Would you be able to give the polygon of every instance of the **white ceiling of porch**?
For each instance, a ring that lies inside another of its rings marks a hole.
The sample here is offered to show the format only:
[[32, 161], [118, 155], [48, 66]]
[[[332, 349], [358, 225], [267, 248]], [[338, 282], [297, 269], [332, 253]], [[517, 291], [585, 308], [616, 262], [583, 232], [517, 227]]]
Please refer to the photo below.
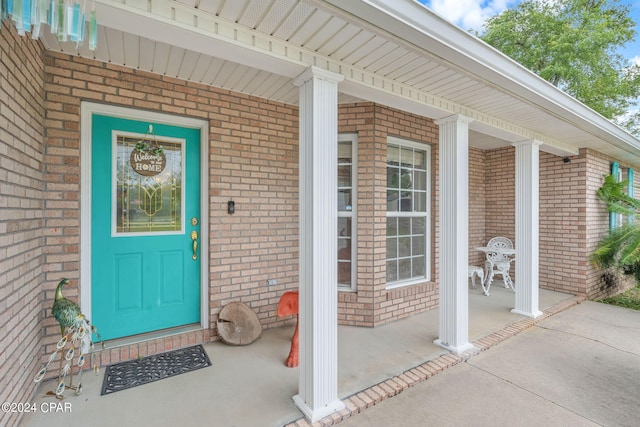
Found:
[[[591, 147], [614, 154], [625, 154], [625, 148], [601, 146], [601, 138], [585, 131], [576, 131], [576, 125], [513, 91], [507, 90], [471, 69], [452, 64], [430, 53], [429, 46], [418, 46], [331, 5], [317, 0], [96, 0], [97, 3], [123, 5], [166, 23], [167, 38], [161, 41], [157, 35], [145, 33], [145, 21], [140, 18], [140, 24], [119, 29], [107, 16], [98, 15], [98, 21], [107, 24], [99, 27], [97, 48], [93, 53], [85, 46], [76, 47], [74, 43], [61, 43], [47, 32], [43, 38], [45, 48], [239, 92], [291, 104], [298, 103], [298, 90], [290, 81], [299, 72], [292, 60], [291, 70], [284, 71], [265, 65], [267, 71], [233, 56], [217, 56], [198, 47], [198, 43], [173, 43], [170, 32], [190, 30], [214, 34], [224, 22], [252, 33], [265, 35], [267, 40], [276, 40], [311, 54], [314, 60], [324, 59], [381, 80], [383, 85], [398, 85], [402, 90], [425, 94], [436, 99], [442, 106], [453, 105], [458, 109], [479, 112], [488, 120], [475, 128], [469, 143], [482, 148], [493, 148], [526, 138], [522, 134], [538, 136], [551, 142], [549, 151], [559, 154], [575, 153], [578, 147]], [[367, 90], [340, 93], [339, 103], [347, 103], [370, 99]], [[433, 118], [449, 116], [450, 110], [424, 109]], [[490, 122], [501, 122], [500, 126], [494, 129]], [[301, 58], [299, 68], [303, 69], [305, 60]], [[510, 128], [527, 132], [509, 132]], [[258, 51], [243, 53], [258, 55]]]
[[[78, 46], [70, 42], [60, 42], [47, 31], [43, 39], [46, 48], [53, 50], [168, 76], [286, 103], [298, 105], [298, 90], [288, 77], [155, 40], [99, 25], [97, 49], [92, 52], [85, 46]], [[305, 47], [323, 44], [318, 32], [327, 22], [332, 21], [332, 28], [339, 23], [328, 14], [298, 0], [175, 0], [182, 6], [181, 11], [191, 8], [249, 27], [267, 34], [281, 37]], [[340, 94], [339, 103], [359, 102], [360, 98]], [[277, 19], [280, 13], [285, 13], [284, 19]], [[126, 1], [130, 4], [136, 1]]]
[[[510, 120], [523, 120], [532, 125], [526, 107], [514, 104], [514, 99], [505, 94], [495, 94], [481, 82], [477, 81], [403, 46], [300, 0], [177, 0], [175, 2], [250, 28], [348, 64], [450, 100], [493, 115], [500, 115], [505, 106], [509, 106]], [[292, 104], [298, 103], [298, 90], [292, 84], [290, 78], [135, 35], [99, 26], [98, 48], [93, 53], [83, 46], [77, 47], [72, 43], [60, 43], [51, 34], [45, 37], [45, 46], [50, 49], [120, 65]], [[360, 99], [343, 95], [341, 102], [352, 102]]]

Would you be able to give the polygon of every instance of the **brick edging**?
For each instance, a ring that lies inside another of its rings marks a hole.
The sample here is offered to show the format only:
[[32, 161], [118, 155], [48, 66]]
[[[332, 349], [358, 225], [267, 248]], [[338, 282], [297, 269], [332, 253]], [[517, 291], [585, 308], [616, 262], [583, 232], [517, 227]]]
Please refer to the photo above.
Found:
[[534, 319], [530, 318], [522, 319], [495, 332], [473, 342], [475, 348], [460, 354], [447, 353], [407, 370], [402, 373], [342, 399], [345, 408], [321, 419], [313, 423], [304, 418], [298, 419], [284, 425], [284, 427], [326, 427], [334, 425], [383, 401], [394, 396], [411, 387], [436, 375], [449, 368], [467, 360], [554, 315], [585, 300], [585, 296], [577, 296], [568, 299], [544, 311], [542, 315]]

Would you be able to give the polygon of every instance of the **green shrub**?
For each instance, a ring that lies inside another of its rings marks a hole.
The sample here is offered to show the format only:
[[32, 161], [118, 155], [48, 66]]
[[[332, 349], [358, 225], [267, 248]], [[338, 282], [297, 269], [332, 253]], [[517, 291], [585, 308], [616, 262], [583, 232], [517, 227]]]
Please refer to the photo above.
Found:
[[604, 299], [600, 301], [604, 303], [623, 307], [638, 310], [640, 310], [640, 285], [637, 286], [619, 294]]

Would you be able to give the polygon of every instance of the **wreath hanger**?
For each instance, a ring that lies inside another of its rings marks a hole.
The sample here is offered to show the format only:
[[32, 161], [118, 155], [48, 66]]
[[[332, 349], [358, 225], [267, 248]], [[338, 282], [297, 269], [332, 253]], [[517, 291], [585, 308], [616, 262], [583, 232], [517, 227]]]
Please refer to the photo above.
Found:
[[148, 130], [144, 137], [136, 143], [135, 150], [143, 152], [148, 152], [157, 156], [161, 155], [163, 153], [163, 149], [158, 143], [157, 138], [153, 131], [153, 125], [149, 124]]
[[140, 175], [150, 177], [158, 175], [163, 171], [166, 165], [166, 157], [163, 149], [159, 144], [156, 136], [153, 132], [153, 126], [149, 124], [148, 130], [142, 139], [136, 142], [135, 148], [131, 151], [130, 160], [130, 164], [133, 170]]

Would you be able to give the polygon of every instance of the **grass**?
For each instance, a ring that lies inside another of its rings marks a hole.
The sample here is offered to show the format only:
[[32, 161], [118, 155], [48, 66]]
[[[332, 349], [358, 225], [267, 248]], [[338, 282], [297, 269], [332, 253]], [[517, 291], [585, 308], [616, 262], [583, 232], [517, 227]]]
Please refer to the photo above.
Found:
[[638, 310], [640, 310], [640, 285], [636, 285], [635, 287], [628, 290], [624, 292], [604, 299], [600, 301], [604, 303], [623, 307]]

